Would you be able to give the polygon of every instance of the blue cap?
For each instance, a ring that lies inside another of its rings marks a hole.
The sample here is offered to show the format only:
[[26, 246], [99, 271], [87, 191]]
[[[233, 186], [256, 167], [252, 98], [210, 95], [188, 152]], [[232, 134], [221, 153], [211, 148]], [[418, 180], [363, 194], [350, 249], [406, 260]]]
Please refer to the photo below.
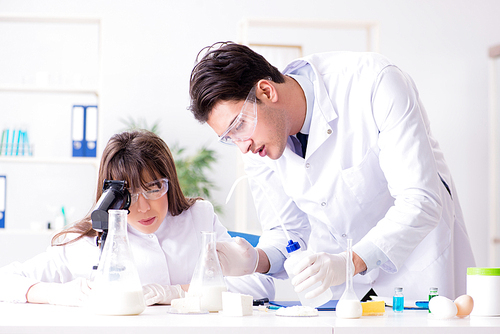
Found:
[[293, 242], [291, 239], [290, 241], [289, 239], [288, 244], [286, 247], [287, 252], [290, 253], [291, 253], [299, 249], [300, 249], [300, 244], [297, 242]]

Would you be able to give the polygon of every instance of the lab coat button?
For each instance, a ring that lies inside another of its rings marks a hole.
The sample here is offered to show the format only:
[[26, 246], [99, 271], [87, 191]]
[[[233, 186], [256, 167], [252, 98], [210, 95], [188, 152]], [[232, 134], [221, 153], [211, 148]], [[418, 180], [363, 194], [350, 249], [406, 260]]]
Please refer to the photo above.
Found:
[[377, 266], [380, 266], [381, 262], [379, 259], [376, 263]]
[[343, 239], [344, 238], [347, 237], [347, 234], [342, 234]]
[[322, 202], [321, 205], [321, 206], [325, 207], [323, 206], [326, 206], [326, 202]]
[[309, 169], [310, 167], [310, 163], [306, 163], [305, 167], [307, 168], [305, 169]]
[[332, 132], [332, 130], [330, 129], [329, 130], [328, 128], [327, 133], [329, 136]]

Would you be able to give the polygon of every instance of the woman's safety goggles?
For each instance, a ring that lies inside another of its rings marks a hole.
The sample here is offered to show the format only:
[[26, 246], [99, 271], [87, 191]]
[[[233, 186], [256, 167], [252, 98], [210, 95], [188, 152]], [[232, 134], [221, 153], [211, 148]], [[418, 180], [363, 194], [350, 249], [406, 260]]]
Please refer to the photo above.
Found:
[[218, 140], [222, 143], [229, 144], [235, 144], [235, 142], [248, 140], [253, 134], [255, 130], [257, 122], [257, 107], [255, 91], [256, 90], [255, 85], [250, 91], [244, 103], [241, 111], [237, 117], [233, 121], [224, 133], [220, 136]]
[[149, 189], [142, 192], [132, 193], [131, 196], [131, 206], [137, 202], [139, 195], [143, 195], [145, 199], [150, 200], [156, 200], [160, 198], [167, 193], [168, 189], [168, 179], [166, 178], [161, 179], [150, 182], [145, 185], [145, 189]]

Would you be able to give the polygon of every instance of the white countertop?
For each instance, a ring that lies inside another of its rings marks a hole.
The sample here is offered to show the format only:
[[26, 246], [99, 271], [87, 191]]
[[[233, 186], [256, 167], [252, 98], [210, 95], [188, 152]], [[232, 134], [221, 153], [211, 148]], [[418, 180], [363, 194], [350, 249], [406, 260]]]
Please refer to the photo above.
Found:
[[469, 317], [462, 319], [437, 320], [431, 318], [426, 310], [405, 310], [403, 314], [394, 314], [390, 308], [386, 308], [386, 315], [376, 317], [363, 317], [359, 319], [337, 319], [334, 312], [321, 311], [317, 317], [279, 317], [272, 309], [266, 312], [255, 310], [253, 316], [237, 317], [230, 317], [215, 313], [185, 315], [168, 313], [170, 306], [149, 306], [140, 316], [102, 316], [94, 315], [88, 310], [84, 308], [29, 304], [0, 303], [0, 333], [16, 334], [21, 333], [36, 333], [65, 334], [70, 333], [115, 334], [135, 333], [146, 334], [182, 334], [207, 333], [227, 334], [242, 334], [246, 333], [259, 334], [296, 334], [312, 333], [317, 334], [358, 333], [366, 329], [369, 333], [403, 333], [407, 334], [448, 333], [496, 333], [500, 333], [500, 317]]

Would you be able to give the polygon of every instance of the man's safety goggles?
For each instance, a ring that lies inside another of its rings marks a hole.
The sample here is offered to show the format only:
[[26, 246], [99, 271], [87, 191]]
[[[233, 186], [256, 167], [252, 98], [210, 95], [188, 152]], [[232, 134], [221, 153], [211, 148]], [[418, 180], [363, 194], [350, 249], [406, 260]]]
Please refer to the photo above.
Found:
[[233, 121], [222, 135], [218, 139], [221, 143], [230, 144], [235, 144], [235, 142], [248, 140], [253, 134], [255, 130], [257, 122], [257, 108], [256, 97], [255, 93], [256, 87], [254, 86], [250, 91], [244, 103], [241, 111], [237, 117]]

